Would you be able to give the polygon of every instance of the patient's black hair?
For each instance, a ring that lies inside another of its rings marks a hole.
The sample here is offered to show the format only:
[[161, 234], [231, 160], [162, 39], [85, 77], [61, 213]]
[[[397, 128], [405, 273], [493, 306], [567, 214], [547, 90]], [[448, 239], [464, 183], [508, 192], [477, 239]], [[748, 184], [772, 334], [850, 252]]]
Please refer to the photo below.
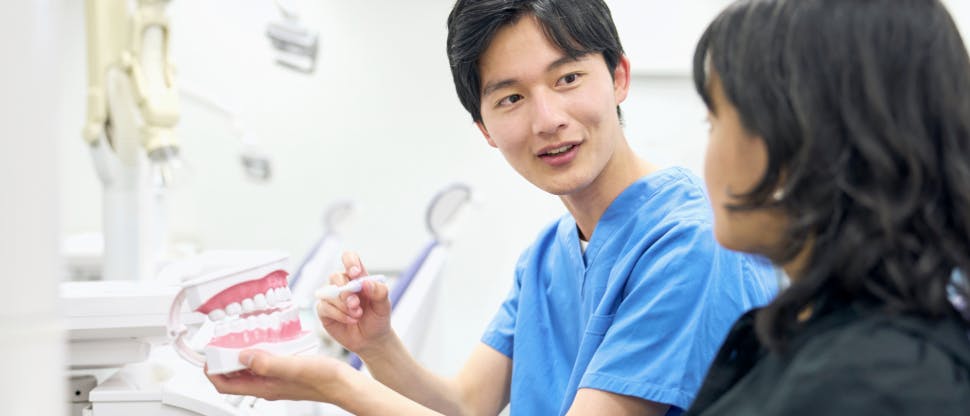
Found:
[[[741, 0], [730, 6], [711, 23], [697, 45], [693, 70], [696, 89], [712, 113], [718, 114], [711, 98], [711, 78], [716, 77], [729, 102], [737, 109], [744, 128], [767, 146], [767, 169], [757, 186], [743, 194], [731, 210], [778, 209], [790, 219], [785, 246], [772, 260], [784, 264], [807, 247], [808, 261], [790, 287], [757, 316], [759, 338], [773, 348], [782, 348], [799, 324], [798, 313], [818, 306], [821, 299], [868, 300], [890, 310], [936, 318], [956, 312], [947, 298], [948, 287], [969, 300], [966, 285], [950, 285], [953, 271], [970, 271], [970, 59], [953, 19], [939, 0]], [[783, 198], [771, 198], [779, 188]]]

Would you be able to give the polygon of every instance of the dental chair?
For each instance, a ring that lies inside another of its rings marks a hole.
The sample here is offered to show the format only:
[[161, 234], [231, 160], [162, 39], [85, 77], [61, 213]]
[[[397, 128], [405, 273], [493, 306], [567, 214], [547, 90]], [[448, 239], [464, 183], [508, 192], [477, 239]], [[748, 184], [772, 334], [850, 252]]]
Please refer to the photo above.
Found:
[[[391, 282], [389, 296], [392, 306], [391, 325], [409, 351], [417, 357], [421, 357], [427, 336], [430, 320], [436, 301], [438, 292], [436, 283], [439, 279], [447, 258], [448, 250], [467, 207], [472, 200], [472, 192], [470, 186], [460, 183], [456, 183], [447, 186], [438, 192], [429, 203], [426, 210], [425, 223], [431, 238], [405, 270]], [[361, 369], [364, 364], [356, 354], [350, 354], [348, 361], [354, 368]]]

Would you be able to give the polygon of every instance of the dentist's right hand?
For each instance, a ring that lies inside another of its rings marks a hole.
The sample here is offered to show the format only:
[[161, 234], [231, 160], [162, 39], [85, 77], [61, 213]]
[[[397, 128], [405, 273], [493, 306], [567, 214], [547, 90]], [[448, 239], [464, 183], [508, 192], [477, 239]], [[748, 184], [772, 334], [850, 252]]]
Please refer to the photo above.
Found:
[[[388, 287], [383, 283], [372, 281], [365, 281], [359, 293], [343, 293], [336, 299], [324, 299], [317, 303], [317, 313], [326, 331], [338, 342], [349, 350], [363, 357], [370, 351], [379, 349], [395, 338], [390, 323], [391, 304], [388, 295]], [[343, 285], [354, 279], [366, 276], [367, 272], [356, 253], [346, 252], [341, 256], [345, 271], [336, 273], [330, 276], [330, 285]]]

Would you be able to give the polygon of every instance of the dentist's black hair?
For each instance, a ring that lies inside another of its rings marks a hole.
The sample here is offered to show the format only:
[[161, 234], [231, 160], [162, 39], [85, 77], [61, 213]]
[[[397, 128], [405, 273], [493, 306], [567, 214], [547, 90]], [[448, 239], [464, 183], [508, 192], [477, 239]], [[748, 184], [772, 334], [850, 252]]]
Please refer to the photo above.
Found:
[[516, 23], [522, 16], [533, 16], [540, 24], [549, 40], [567, 55], [576, 58], [592, 53], [601, 53], [612, 76], [623, 51], [609, 8], [602, 0], [457, 0], [448, 18], [447, 53], [457, 93], [462, 104], [476, 122], [481, 122], [481, 79], [479, 71], [479, 59], [488, 47], [497, 31], [503, 27]]
[[[948, 289], [970, 300], [966, 285], [950, 284], [954, 270], [970, 271], [970, 57], [953, 20], [939, 0], [742, 0], [730, 6], [714, 20], [700, 39], [694, 57], [694, 85], [713, 115], [718, 113], [711, 98], [711, 85], [719, 85], [738, 112], [744, 128], [766, 146], [768, 163], [762, 179], [729, 210], [769, 209], [782, 211], [790, 221], [786, 238], [789, 243], [773, 260], [778, 264], [789, 261], [806, 247], [809, 258], [796, 280], [756, 317], [759, 338], [774, 349], [783, 348], [799, 325], [798, 314], [811, 308], [818, 313], [823, 300], [875, 302], [892, 312], [913, 313], [932, 318], [957, 313], [947, 298]], [[781, 188], [780, 201], [771, 195]]]

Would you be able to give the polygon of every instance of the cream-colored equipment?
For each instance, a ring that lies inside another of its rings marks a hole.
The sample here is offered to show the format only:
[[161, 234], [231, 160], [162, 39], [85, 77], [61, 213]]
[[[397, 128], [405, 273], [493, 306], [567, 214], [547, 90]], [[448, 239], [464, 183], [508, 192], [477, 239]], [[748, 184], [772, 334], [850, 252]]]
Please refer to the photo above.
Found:
[[104, 187], [103, 207], [104, 239], [103, 280], [146, 280], [152, 277], [157, 267], [157, 258], [165, 240], [162, 206], [163, 189], [171, 184], [179, 163], [179, 146], [174, 131], [179, 118], [179, 100], [169, 53], [169, 23], [165, 13], [169, 0], [86, 0], [86, 20], [88, 71], [87, 117], [82, 136], [90, 146], [98, 175]]
[[164, 190], [171, 185], [179, 162], [179, 146], [174, 131], [179, 119], [179, 97], [169, 53], [169, 23], [165, 13], [169, 0], [85, 0], [85, 16], [88, 65], [87, 116], [82, 136], [90, 148], [103, 191], [103, 248], [101, 282], [67, 282], [61, 284], [61, 306], [68, 325], [70, 386], [75, 395], [71, 407], [72, 415], [108, 416], [123, 415], [238, 415], [242, 411], [217, 393], [199, 370], [185, 365], [165, 343], [167, 311], [179, 287], [155, 280], [166, 239], [163, 206]]

